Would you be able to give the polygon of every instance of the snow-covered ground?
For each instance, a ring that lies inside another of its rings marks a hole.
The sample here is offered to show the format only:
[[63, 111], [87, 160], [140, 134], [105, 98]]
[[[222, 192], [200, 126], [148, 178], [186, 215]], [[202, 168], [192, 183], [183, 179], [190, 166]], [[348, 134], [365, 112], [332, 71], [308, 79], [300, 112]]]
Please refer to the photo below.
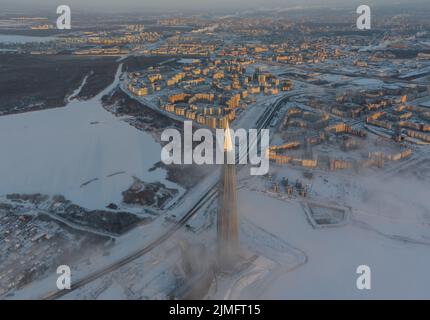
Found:
[[[0, 149], [2, 153], [0, 160], [0, 194], [13, 193], [24, 193], [61, 194], [76, 203], [89, 209], [101, 209], [113, 202], [120, 203], [122, 199], [121, 193], [133, 184], [132, 175], [146, 182], [160, 181], [167, 186], [181, 190], [181, 188], [165, 179], [166, 172], [162, 169], [148, 171], [160, 158], [161, 147], [150, 134], [137, 130], [105, 110], [101, 105], [100, 99], [104, 94], [109, 93], [119, 82], [120, 68], [114, 83], [96, 97], [87, 101], [71, 100], [67, 107], [0, 117]], [[110, 176], [120, 172], [126, 173]], [[92, 180], [89, 184], [81, 186]]]
[[[361, 207], [366, 209], [366, 213], [356, 211], [350, 224], [343, 227], [324, 229], [313, 229], [307, 221], [302, 208], [297, 201], [281, 201], [253, 191], [241, 190], [239, 194], [239, 214], [241, 219], [246, 219], [294, 247], [300, 249], [308, 258], [307, 263], [291, 271], [286, 270], [262, 290], [258, 286], [252, 295], [248, 289], [243, 291], [242, 296], [258, 298], [282, 299], [309, 298], [335, 299], [342, 298], [430, 298], [428, 268], [430, 261], [430, 240], [426, 244], [424, 233], [429, 234], [429, 228], [422, 216], [417, 216], [415, 208], [408, 209], [407, 202], [400, 206], [393, 202], [394, 208], [386, 208], [395, 211], [391, 217], [387, 216], [387, 210], [379, 208], [375, 205], [375, 201], [381, 206], [388, 205], [396, 195], [392, 190], [378, 202], [374, 199], [369, 204], [363, 203]], [[359, 265], [368, 265], [371, 269], [371, 290], [357, 290], [356, 283], [358, 276], [355, 271]], [[421, 196], [408, 200], [416, 206], [428, 206], [429, 202], [422, 197], [420, 205], [416, 203]], [[404, 194], [403, 201], [408, 197], [406, 190], [399, 190], [399, 194]], [[415, 229], [416, 236], [412, 237]]]

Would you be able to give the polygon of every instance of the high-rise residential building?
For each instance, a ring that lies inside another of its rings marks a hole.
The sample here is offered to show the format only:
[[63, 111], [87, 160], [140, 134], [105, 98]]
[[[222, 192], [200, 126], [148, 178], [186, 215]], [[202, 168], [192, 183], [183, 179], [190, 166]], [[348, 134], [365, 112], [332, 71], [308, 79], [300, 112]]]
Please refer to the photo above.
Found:
[[218, 261], [221, 270], [225, 270], [232, 269], [236, 264], [239, 246], [238, 239], [238, 227], [237, 204], [237, 181], [235, 164], [229, 164], [227, 160], [229, 153], [234, 152], [233, 144], [228, 123], [227, 121], [224, 140], [224, 162], [221, 175], [221, 179], [219, 189], [219, 199], [217, 219], [218, 251]]

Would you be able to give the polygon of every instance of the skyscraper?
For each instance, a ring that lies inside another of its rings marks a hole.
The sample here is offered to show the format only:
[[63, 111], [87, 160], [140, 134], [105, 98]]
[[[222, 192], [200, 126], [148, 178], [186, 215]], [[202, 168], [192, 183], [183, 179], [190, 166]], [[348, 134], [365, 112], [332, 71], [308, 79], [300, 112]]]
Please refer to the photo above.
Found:
[[221, 175], [221, 179], [219, 187], [219, 198], [217, 220], [218, 246], [218, 261], [221, 269], [226, 270], [234, 267], [237, 257], [239, 245], [238, 242], [238, 228], [237, 205], [237, 182], [235, 164], [228, 164], [227, 158], [229, 153], [234, 152], [229, 125], [227, 124], [224, 139], [224, 162]]

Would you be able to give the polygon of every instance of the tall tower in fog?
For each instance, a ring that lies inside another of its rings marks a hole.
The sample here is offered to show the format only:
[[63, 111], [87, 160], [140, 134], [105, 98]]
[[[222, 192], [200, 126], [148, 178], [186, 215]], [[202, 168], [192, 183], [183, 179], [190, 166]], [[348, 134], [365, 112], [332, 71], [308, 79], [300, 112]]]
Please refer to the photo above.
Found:
[[224, 162], [221, 174], [221, 179], [219, 187], [219, 198], [217, 218], [218, 252], [218, 261], [221, 269], [228, 269], [233, 267], [236, 261], [239, 247], [238, 240], [238, 228], [237, 205], [237, 182], [235, 164], [228, 164], [227, 157], [229, 153], [234, 152], [232, 139], [228, 123], [227, 123], [224, 140]]

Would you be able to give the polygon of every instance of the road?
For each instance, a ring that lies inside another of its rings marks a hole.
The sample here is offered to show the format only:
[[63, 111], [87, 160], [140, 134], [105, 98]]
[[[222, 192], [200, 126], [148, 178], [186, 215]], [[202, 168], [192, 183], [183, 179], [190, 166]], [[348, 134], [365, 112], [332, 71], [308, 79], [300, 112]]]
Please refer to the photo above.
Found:
[[[165, 233], [143, 248], [131, 254], [124, 258], [90, 274], [71, 284], [71, 289], [51, 292], [40, 298], [44, 300], [53, 300], [58, 299], [94, 281], [99, 278], [108, 274], [131, 262], [149, 252], [168, 239], [178, 230], [186, 224], [188, 220], [194, 216], [207, 202], [213, 199], [217, 194], [217, 190], [218, 180], [209, 189], [180, 220], [168, 229], [166, 233]], [[267, 128], [274, 117], [280, 109], [285, 101], [301, 93], [297, 93], [286, 95], [280, 98], [266, 111], [262, 115], [257, 121], [256, 123], [259, 130]], [[239, 155], [236, 156], [237, 163], [239, 163]], [[255, 141], [249, 143], [249, 146], [256, 143]], [[257, 138], [258, 140], [260, 137], [260, 131]]]

